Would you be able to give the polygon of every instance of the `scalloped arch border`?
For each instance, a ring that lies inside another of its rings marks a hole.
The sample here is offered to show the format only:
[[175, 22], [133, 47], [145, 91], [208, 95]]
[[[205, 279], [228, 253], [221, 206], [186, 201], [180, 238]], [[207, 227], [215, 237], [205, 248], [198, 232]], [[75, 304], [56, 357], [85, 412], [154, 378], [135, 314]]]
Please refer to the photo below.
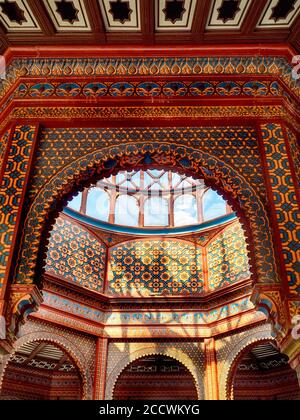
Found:
[[88, 366], [86, 364], [85, 359], [79, 348], [73, 343], [69, 340], [62, 336], [57, 334], [53, 334], [46, 331], [36, 331], [38, 332], [30, 333], [26, 334], [19, 338], [14, 344], [13, 350], [5, 360], [0, 379], [0, 390], [4, 378], [5, 372], [9, 362], [12, 355], [25, 344], [26, 344], [38, 341], [50, 343], [55, 344], [67, 353], [73, 359], [76, 364], [81, 376], [82, 382], [82, 400], [92, 400], [92, 377], [89, 370]]
[[[113, 400], [113, 398], [115, 387], [120, 376], [124, 370], [128, 366], [133, 362], [143, 357], [158, 355], [167, 356], [179, 362], [186, 367], [191, 374], [193, 378], [199, 400], [203, 400], [205, 395], [204, 385], [200, 381], [200, 371], [198, 375], [197, 369], [194, 363], [190, 358], [184, 351], [171, 347], [164, 350], [157, 350], [152, 347], [144, 347], [131, 353], [123, 358], [119, 362], [115, 367], [110, 374], [107, 379], [105, 394], [105, 399]], [[128, 361], [128, 357], [130, 357], [130, 361]]]
[[274, 341], [274, 337], [271, 333], [271, 326], [267, 324], [255, 330], [250, 330], [242, 337], [238, 343], [233, 346], [233, 348], [227, 357], [226, 362], [220, 374], [219, 379], [220, 400], [226, 400], [230, 399], [230, 385], [234, 368], [236, 362], [239, 358], [242, 352], [248, 347], [252, 345], [266, 340], [270, 340]]
[[221, 193], [226, 200], [236, 208], [245, 231], [254, 281], [263, 284], [275, 284], [279, 282], [276, 267], [268, 217], [260, 200], [253, 189], [242, 176], [231, 167], [220, 160], [206, 153], [193, 148], [167, 143], [150, 142], [146, 143], [124, 144], [96, 150], [74, 161], [53, 176], [38, 193], [28, 212], [23, 233], [20, 263], [15, 282], [29, 284], [34, 283], [37, 267], [43, 267], [42, 261], [45, 260], [46, 248], [50, 234], [50, 230], [59, 212], [75, 192], [92, 183], [95, 178], [106, 177], [125, 168], [129, 169], [145, 166], [145, 161], [150, 159], [153, 163], [146, 165], [150, 166], [171, 167], [179, 172], [199, 177], [204, 178], [207, 184]]

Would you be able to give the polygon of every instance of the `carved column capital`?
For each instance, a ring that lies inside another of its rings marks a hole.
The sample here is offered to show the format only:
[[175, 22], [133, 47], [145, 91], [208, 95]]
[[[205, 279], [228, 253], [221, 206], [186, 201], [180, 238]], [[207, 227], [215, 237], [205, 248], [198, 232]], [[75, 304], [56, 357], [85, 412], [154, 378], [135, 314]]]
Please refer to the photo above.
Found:
[[38, 310], [39, 307], [43, 300], [42, 295], [40, 291], [36, 285], [17, 284], [13, 284], [10, 288], [9, 298], [7, 307], [6, 316], [6, 334], [4, 338], [8, 343], [13, 343], [15, 340], [18, 333], [20, 327], [26, 320], [29, 314]]
[[274, 337], [275, 337], [278, 343], [282, 342], [287, 336], [289, 331], [289, 319], [288, 310], [284, 302], [284, 300], [280, 285], [276, 286], [256, 285], [253, 293], [251, 299], [252, 303], [255, 305], [256, 309], [264, 313], [267, 317], [267, 318], [271, 323]]

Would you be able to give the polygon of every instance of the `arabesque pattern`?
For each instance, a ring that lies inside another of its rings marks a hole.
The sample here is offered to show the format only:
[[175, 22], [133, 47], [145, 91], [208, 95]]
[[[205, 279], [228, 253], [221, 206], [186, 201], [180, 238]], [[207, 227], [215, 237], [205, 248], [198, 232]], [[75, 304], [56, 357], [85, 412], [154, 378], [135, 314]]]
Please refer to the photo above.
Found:
[[270, 182], [271, 182], [273, 200], [276, 211], [278, 227], [279, 229], [287, 277], [291, 294], [298, 296], [300, 292], [300, 256], [299, 233], [300, 213], [296, 195], [295, 186], [291, 174], [291, 170], [286, 148], [283, 130], [281, 124], [262, 124], [262, 137], [265, 149]]
[[235, 223], [220, 234], [207, 247], [208, 273], [208, 282], [209, 288], [213, 290], [217, 288], [227, 286], [236, 282], [249, 278], [251, 275], [248, 262], [247, 251], [243, 229], [239, 223]]
[[109, 284], [108, 294], [117, 295], [125, 295], [147, 296], [155, 294], [162, 295], [198, 294], [202, 292], [203, 286], [202, 259], [202, 248], [184, 242], [167, 240], [159, 241], [152, 241], [134, 241], [118, 245], [110, 250], [110, 261]]
[[[0, 276], [0, 292], [3, 284], [9, 256], [15, 231], [18, 213], [24, 186], [26, 175], [29, 169], [29, 162], [36, 129], [36, 126], [16, 126], [6, 166], [0, 187]], [[30, 252], [29, 248], [26, 252]]]
[[95, 237], [81, 227], [59, 216], [52, 231], [47, 254], [46, 269], [48, 273], [62, 277], [69, 281], [77, 283], [86, 288], [101, 292], [103, 288], [106, 259], [106, 247]]

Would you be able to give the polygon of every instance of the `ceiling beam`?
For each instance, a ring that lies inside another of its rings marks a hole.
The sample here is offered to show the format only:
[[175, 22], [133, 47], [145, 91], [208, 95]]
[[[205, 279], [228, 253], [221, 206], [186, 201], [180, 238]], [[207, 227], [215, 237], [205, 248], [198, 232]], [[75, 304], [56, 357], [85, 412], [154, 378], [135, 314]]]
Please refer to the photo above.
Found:
[[43, 3], [39, 0], [28, 0], [28, 4], [40, 26], [45, 35], [50, 36], [54, 35], [55, 33], [55, 28], [45, 8]]
[[24, 361], [24, 365], [28, 365], [30, 361], [34, 359], [47, 345], [47, 343], [40, 343], [30, 354], [27, 358], [25, 362]]
[[88, 17], [91, 26], [93, 37], [96, 43], [103, 44], [106, 42], [106, 32], [105, 27], [100, 9], [98, 2], [97, 2], [93, 0], [84, 0]]
[[292, 26], [290, 33], [289, 40], [290, 44], [294, 47], [297, 53], [300, 54], [300, 18], [298, 18], [294, 23]]
[[245, 34], [253, 34], [254, 33], [260, 18], [266, 5], [269, 0], [253, 0], [248, 10], [243, 23], [242, 26], [241, 31]]
[[206, 26], [208, 21], [211, 4], [211, 0], [203, 0], [198, 2], [197, 1], [191, 30], [192, 32], [192, 37], [195, 42], [202, 42], [203, 40], [206, 29]]
[[6, 35], [6, 33], [0, 21], [0, 54], [5, 52], [6, 50], [9, 46], [10, 45], [8, 39]]
[[140, 14], [141, 12], [141, 26], [143, 42], [146, 44], [153, 44], [155, 41], [155, 2], [152, 0], [142, 0], [140, 5], [141, 9]]
[[54, 370], [59, 370], [62, 366], [64, 363], [69, 361], [68, 355], [67, 354], [63, 354], [63, 355], [54, 368]]

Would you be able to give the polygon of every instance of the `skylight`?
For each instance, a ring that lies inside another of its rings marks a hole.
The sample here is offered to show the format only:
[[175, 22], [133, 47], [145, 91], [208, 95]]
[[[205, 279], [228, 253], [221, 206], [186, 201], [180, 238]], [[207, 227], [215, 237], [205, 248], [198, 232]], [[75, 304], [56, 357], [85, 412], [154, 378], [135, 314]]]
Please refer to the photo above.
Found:
[[205, 185], [204, 181], [169, 171], [152, 169], [126, 172], [124, 171], [98, 182], [77, 195], [69, 202], [68, 207], [77, 212], [97, 220], [115, 225], [143, 228], [160, 227], [170, 228], [175, 227], [199, 225], [207, 221], [232, 213], [231, 209], [220, 195]]

